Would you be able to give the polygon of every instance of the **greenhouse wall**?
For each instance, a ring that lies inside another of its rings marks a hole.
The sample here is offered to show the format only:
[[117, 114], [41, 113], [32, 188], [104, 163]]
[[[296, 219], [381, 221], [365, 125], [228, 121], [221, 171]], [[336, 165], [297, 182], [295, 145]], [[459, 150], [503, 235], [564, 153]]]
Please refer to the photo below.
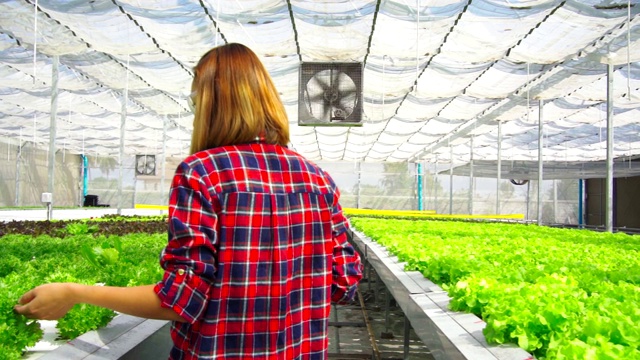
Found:
[[[521, 186], [515, 185], [504, 179], [498, 184], [495, 179], [460, 176], [449, 175], [445, 168], [430, 164], [424, 165], [420, 174], [415, 163], [397, 163], [318, 162], [319, 166], [330, 174], [340, 189], [342, 206], [350, 208], [393, 210], [429, 210], [441, 214], [472, 214], [477, 215], [508, 214], [522, 214], [524, 219], [530, 221], [537, 221], [537, 182], [533, 181]], [[56, 155], [54, 206], [82, 206], [84, 197], [83, 191], [87, 194], [97, 196], [99, 204], [113, 208], [133, 208], [136, 204], [167, 205], [168, 193], [174, 172], [182, 158], [167, 158], [163, 166], [162, 156], [156, 154], [156, 171], [154, 175], [135, 175], [135, 156], [124, 157], [122, 172], [117, 157], [104, 157], [94, 154], [87, 154], [86, 190], [83, 186], [82, 157], [60, 150]], [[34, 148], [27, 142], [20, 148], [15, 144], [0, 142], [1, 187], [0, 206], [41, 206], [41, 193], [47, 191], [48, 182], [47, 151]], [[578, 180], [544, 180], [542, 192], [542, 223], [578, 224]]]
[[[48, 191], [49, 180], [48, 159], [48, 151], [33, 147], [31, 143], [23, 143], [19, 147], [17, 142], [5, 141], [0, 141], [0, 189], [0, 207], [24, 207], [43, 206], [41, 199], [41, 194]], [[81, 156], [71, 154], [64, 150], [58, 150], [55, 155], [55, 165], [53, 198], [55, 206], [76, 206], [81, 198]]]
[[161, 155], [156, 155], [156, 167], [154, 175], [137, 175], [135, 169], [135, 156], [125, 157], [123, 163], [121, 195], [119, 192], [120, 174], [119, 164], [116, 158], [111, 158], [88, 156], [88, 193], [99, 197], [100, 203], [107, 204], [111, 207], [132, 208], [137, 204], [154, 205], [166, 205], [168, 201], [168, 194], [172, 178], [181, 158], [167, 158], [163, 170], [162, 159]]
[[[613, 201], [614, 205], [612, 211], [613, 219], [613, 226], [617, 228], [625, 228], [640, 229], [640, 219], [637, 215], [640, 208], [640, 177], [621, 177], [613, 179]], [[606, 179], [588, 179], [586, 182], [586, 196], [585, 216], [586, 224], [590, 226], [600, 227], [605, 226], [606, 218]]]
[[[503, 178], [498, 185], [496, 178], [471, 178], [467, 176], [452, 176], [442, 173], [444, 168], [433, 165], [423, 166], [424, 170], [420, 177], [414, 164], [400, 163], [353, 163], [327, 162], [318, 164], [332, 176], [341, 191], [341, 203], [343, 207], [394, 210], [430, 210], [440, 214], [472, 214], [479, 215], [510, 214], [522, 214], [525, 220], [537, 222], [537, 181], [531, 181], [523, 185], [515, 185]], [[542, 195], [542, 222], [547, 223], [578, 224], [578, 180], [574, 179], [543, 180]], [[418, 181], [422, 181], [422, 187], [418, 186]], [[495, 206], [498, 200], [501, 206]]]

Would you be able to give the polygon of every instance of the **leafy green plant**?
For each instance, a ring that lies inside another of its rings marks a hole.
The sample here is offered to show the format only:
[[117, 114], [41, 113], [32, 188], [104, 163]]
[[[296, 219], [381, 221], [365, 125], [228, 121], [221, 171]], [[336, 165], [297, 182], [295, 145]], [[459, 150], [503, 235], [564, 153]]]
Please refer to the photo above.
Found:
[[[26, 347], [34, 345], [42, 336], [42, 331], [38, 322], [30, 320], [13, 312], [13, 307], [24, 292], [38, 285], [45, 283], [69, 281], [93, 285], [98, 284], [127, 286], [151, 284], [160, 279], [163, 273], [158, 263], [159, 254], [166, 243], [166, 231], [153, 233], [131, 233], [122, 228], [128, 235], [103, 236], [97, 233], [89, 235], [82, 231], [75, 235], [66, 234], [63, 238], [46, 235], [35, 236], [29, 232], [25, 235], [11, 234], [0, 237], [0, 251], [3, 255], [0, 259], [0, 359], [20, 359]], [[112, 311], [92, 306], [80, 305], [74, 307], [67, 315], [58, 321], [57, 327], [61, 338], [73, 338], [87, 331], [99, 328], [107, 324], [116, 314]], [[24, 226], [15, 225], [16, 229], [24, 229]], [[48, 228], [55, 232], [59, 227]]]
[[118, 262], [120, 253], [122, 250], [122, 244], [121, 240], [117, 238], [112, 238], [113, 245], [109, 242], [104, 242], [98, 246], [91, 247], [89, 244], [82, 244], [80, 252], [87, 261], [94, 266], [98, 267], [108, 265], [112, 265]]
[[0, 279], [0, 359], [20, 359], [22, 350], [29, 346], [34, 346], [42, 336], [43, 332], [38, 322], [27, 318], [14, 312], [13, 309], [20, 295], [28, 289], [24, 284], [29, 282], [30, 278], [24, 278], [13, 274]]
[[94, 233], [98, 231], [98, 226], [89, 224], [85, 222], [74, 222], [66, 225], [65, 229], [68, 234], [72, 235], [76, 235], [89, 234]]
[[416, 270], [445, 289], [450, 297], [449, 305], [452, 310], [472, 312], [486, 321], [484, 332], [487, 341], [491, 343], [514, 343], [541, 359], [640, 359], [640, 277], [637, 271], [640, 267], [640, 237], [619, 233], [615, 234], [517, 224], [468, 222], [385, 220], [359, 217], [350, 219], [353, 226], [382, 245], [404, 262], [407, 270]]
[[65, 316], [58, 320], [56, 327], [58, 329], [60, 337], [67, 339], [73, 339], [89, 331], [98, 329], [105, 326], [113, 319], [116, 314], [110, 310], [86, 304], [80, 304], [74, 306]]

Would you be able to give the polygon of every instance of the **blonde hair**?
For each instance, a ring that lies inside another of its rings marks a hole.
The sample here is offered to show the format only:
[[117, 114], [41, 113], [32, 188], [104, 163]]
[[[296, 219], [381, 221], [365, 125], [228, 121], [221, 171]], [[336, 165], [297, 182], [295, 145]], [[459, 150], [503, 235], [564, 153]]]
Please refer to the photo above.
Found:
[[286, 146], [289, 142], [289, 129], [287, 115], [278, 93], [268, 72], [255, 53], [243, 44], [229, 43], [209, 50], [200, 60], [195, 68], [195, 75], [192, 86], [195, 109], [191, 149], [192, 153], [220, 146], [252, 142], [258, 137], [263, 138], [265, 142]]

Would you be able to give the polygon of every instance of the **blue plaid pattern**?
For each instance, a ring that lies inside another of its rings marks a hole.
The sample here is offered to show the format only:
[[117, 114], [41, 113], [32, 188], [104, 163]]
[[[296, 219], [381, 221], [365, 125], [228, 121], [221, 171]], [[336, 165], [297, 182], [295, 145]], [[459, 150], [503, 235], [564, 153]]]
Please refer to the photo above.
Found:
[[362, 265], [358, 254], [347, 241], [348, 222], [338, 202], [339, 192], [331, 177], [317, 166], [285, 147], [260, 143], [221, 147], [197, 153], [184, 160], [177, 169], [171, 188], [169, 206], [169, 242], [161, 256], [161, 264], [165, 271], [164, 279], [156, 285], [155, 289], [164, 306], [173, 309], [185, 319], [187, 323], [174, 323], [172, 328], [173, 348], [170, 359], [327, 359], [328, 341], [327, 328], [331, 302], [343, 303], [353, 299], [358, 281], [362, 276]]

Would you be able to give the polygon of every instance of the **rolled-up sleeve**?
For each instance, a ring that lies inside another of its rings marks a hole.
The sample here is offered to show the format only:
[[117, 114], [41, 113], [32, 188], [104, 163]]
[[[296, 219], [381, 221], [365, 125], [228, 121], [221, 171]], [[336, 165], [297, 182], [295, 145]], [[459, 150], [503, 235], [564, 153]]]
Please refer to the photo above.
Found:
[[206, 184], [199, 175], [197, 171], [181, 163], [177, 170], [172, 183], [169, 199], [169, 218], [168, 243], [161, 255], [160, 264], [165, 271], [162, 281], [158, 282], [154, 288], [161, 301], [162, 307], [171, 308], [188, 322], [193, 323], [199, 320], [206, 308], [211, 287], [215, 278], [216, 267], [217, 219], [214, 202]]
[[342, 304], [354, 299], [359, 281], [361, 280], [363, 272], [363, 266], [360, 256], [349, 242], [346, 234], [349, 229], [348, 221], [344, 215], [341, 207], [338, 202], [339, 192], [336, 187], [335, 192], [335, 203], [332, 210], [332, 220], [333, 252], [332, 275], [331, 302]]
[[334, 238], [333, 259], [332, 274], [333, 278], [331, 296], [332, 302], [342, 304], [354, 299], [359, 281], [362, 278], [363, 268], [360, 257], [351, 244], [347, 240], [346, 233], [342, 233]]

